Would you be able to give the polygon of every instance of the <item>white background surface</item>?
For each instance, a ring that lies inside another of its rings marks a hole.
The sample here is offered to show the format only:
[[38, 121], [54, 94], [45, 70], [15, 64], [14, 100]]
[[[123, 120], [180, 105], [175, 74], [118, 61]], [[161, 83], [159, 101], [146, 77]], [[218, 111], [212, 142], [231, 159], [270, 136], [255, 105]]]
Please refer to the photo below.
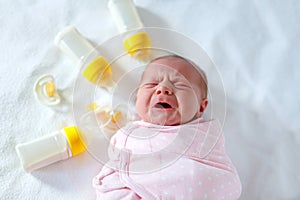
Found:
[[[155, 0], [135, 0], [144, 26], [169, 28], [186, 35], [202, 46], [217, 65], [222, 77], [227, 97], [227, 113], [224, 130], [228, 152], [239, 172], [243, 187], [241, 199], [300, 199], [300, 122], [300, 98], [299, 91], [300, 79], [299, 60], [300, 44], [300, 1], [296, 0], [253, 0], [245, 1], [235, 0], [217, 1], [191, 0], [187, 1], [175, 0], [171, 1]], [[92, 187], [92, 179], [102, 167], [88, 153], [84, 153], [70, 160], [60, 162], [32, 173], [25, 173], [22, 169], [14, 149], [16, 144], [34, 139], [72, 123], [72, 111], [66, 113], [58, 112], [37, 102], [32, 92], [33, 84], [39, 76], [48, 73], [55, 75], [58, 88], [71, 107], [73, 82], [79, 70], [54, 44], [54, 36], [67, 25], [73, 25], [94, 44], [99, 44], [117, 34], [117, 30], [110, 16], [104, 0], [74, 1], [63, 0], [43, 1], [32, 0], [14, 1], [0, 0], [0, 104], [1, 110], [0, 125], [0, 199], [95, 199], [95, 193]]]

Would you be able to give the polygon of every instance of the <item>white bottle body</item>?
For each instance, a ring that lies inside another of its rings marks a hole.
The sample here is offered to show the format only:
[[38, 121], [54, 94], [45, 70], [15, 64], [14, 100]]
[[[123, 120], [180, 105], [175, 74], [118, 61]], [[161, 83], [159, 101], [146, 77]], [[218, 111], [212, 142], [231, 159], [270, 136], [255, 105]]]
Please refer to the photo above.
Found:
[[23, 166], [24, 170], [28, 172], [35, 170], [61, 160], [64, 160], [72, 156], [65, 134], [64, 130], [61, 130], [34, 140], [29, 142], [24, 143], [16, 145], [16, 150]]
[[109, 0], [108, 5], [108, 7], [111, 13], [113, 19], [118, 29], [119, 33], [124, 33], [128, 31], [136, 29], [140, 29], [144, 27], [142, 22], [139, 16], [135, 6], [132, 0]]
[[81, 35], [75, 27], [71, 26], [65, 28], [60, 32], [58, 33], [55, 39], [55, 44], [64, 52], [76, 62], [77, 62], [82, 65], [83, 60], [89, 55], [92, 53], [95, 53], [95, 49], [93, 45], [86, 39]]

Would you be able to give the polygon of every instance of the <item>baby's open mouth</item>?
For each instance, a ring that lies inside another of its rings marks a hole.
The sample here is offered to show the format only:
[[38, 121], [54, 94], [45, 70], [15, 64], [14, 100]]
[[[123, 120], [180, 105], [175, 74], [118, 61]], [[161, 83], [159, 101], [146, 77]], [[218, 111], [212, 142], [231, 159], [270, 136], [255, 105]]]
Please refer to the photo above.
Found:
[[160, 102], [156, 104], [155, 103], [155, 108], [161, 108], [168, 109], [166, 108], [171, 108], [173, 107], [169, 104], [164, 102]]

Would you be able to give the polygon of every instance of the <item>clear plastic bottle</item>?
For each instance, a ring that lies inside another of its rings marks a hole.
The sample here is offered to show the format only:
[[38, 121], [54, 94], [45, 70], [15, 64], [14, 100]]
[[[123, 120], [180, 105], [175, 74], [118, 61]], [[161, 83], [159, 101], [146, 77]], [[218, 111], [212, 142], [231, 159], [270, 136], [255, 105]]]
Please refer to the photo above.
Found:
[[55, 44], [64, 52], [77, 63], [81, 65], [85, 63], [89, 63], [83, 68], [83, 76], [89, 81], [100, 86], [110, 90], [116, 86], [112, 79], [112, 71], [110, 66], [108, 62], [95, 48], [88, 40], [81, 35], [75, 27], [70, 26], [65, 28], [65, 29], [58, 33], [55, 39]]
[[123, 43], [126, 50], [130, 55], [139, 60], [144, 60], [148, 59], [151, 45], [151, 41], [148, 33], [143, 30], [144, 26], [141, 20], [134, 4], [132, 0], [108, 0], [108, 7], [115, 23], [118, 29], [119, 33], [123, 34], [124, 39]]
[[22, 165], [25, 171], [28, 172], [41, 168], [61, 160], [67, 159], [79, 154], [85, 150], [84, 142], [83, 142], [80, 130], [75, 126], [71, 126], [63, 129], [36, 139], [29, 142], [18, 144], [16, 146], [16, 151], [20, 159]]

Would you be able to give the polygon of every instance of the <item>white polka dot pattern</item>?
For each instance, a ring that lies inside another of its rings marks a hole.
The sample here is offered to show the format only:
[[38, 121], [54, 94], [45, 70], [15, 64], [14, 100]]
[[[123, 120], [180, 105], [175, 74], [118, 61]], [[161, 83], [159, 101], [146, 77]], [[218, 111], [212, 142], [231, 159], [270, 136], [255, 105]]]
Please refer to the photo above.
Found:
[[[209, 138], [209, 145], [205, 144], [207, 137], [199, 137], [201, 140], [192, 144], [190, 148], [182, 157], [172, 164], [157, 171], [138, 174], [128, 172], [124, 173], [120, 171], [114, 171], [110, 174], [97, 177], [98, 182], [97, 187], [103, 196], [110, 191], [118, 190], [121, 188], [113, 188], [116, 186], [106, 181], [117, 182], [121, 180], [122, 188], [131, 188], [130, 192], [134, 191], [137, 196], [147, 200], [146, 196], [150, 194], [159, 195], [154, 198], [161, 199], [226, 199], [231, 200], [238, 199], [241, 193], [241, 184], [236, 170], [228, 156], [226, 154], [224, 144], [224, 137], [222, 133], [219, 137]], [[157, 150], [157, 148], [161, 148], [162, 144], [167, 143], [168, 139], [165, 134], [164, 136], [156, 135], [157, 141], [143, 141], [140, 145], [132, 138], [126, 138], [126, 148], [131, 148], [132, 151], [146, 152], [145, 149], [150, 150]], [[125, 145], [123, 137], [115, 134], [114, 138], [120, 146]], [[125, 163], [135, 162], [133, 160], [126, 160]], [[210, 124], [204, 122], [203, 127]], [[199, 153], [201, 148], [206, 151]], [[215, 126], [213, 130], [218, 130]]]

